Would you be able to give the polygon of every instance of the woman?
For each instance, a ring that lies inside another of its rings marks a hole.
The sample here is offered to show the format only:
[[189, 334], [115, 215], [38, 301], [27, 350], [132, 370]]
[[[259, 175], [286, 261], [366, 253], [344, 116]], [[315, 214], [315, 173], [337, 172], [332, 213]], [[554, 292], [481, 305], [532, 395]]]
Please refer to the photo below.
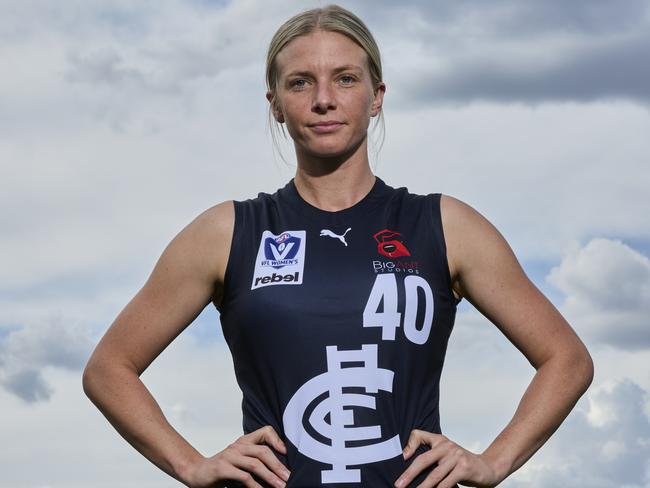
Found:
[[[272, 117], [286, 127], [294, 143], [297, 162], [296, 177], [276, 193], [241, 202], [223, 202], [202, 213], [170, 242], [143, 288], [118, 316], [90, 358], [82, 379], [86, 393], [127, 441], [165, 472], [192, 488], [242, 484], [246, 486], [413, 486], [447, 488], [457, 485], [494, 487], [531, 457], [563, 421], [593, 379], [593, 363], [584, 345], [556, 309], [527, 278], [505, 240], [489, 222], [465, 203], [442, 194], [412, 195], [405, 188], [394, 189], [372, 174], [367, 156], [367, 130], [371, 118], [380, 116], [385, 91], [377, 45], [361, 20], [341, 7], [330, 6], [301, 13], [285, 23], [272, 38], [267, 60], [268, 98]], [[211, 302], [217, 307], [243, 393], [244, 435], [213, 457], [203, 457], [170, 426], [139, 377], [158, 354]], [[438, 412], [438, 383], [457, 304], [464, 297], [496, 325], [537, 370], [511, 422], [482, 454], [472, 453], [441, 434]]]

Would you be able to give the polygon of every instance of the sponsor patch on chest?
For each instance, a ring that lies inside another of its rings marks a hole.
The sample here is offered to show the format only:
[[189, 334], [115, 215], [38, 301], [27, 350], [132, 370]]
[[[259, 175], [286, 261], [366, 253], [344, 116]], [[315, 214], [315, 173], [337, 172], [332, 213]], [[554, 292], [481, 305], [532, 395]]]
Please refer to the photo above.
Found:
[[251, 290], [265, 286], [278, 285], [291, 285], [302, 284], [304, 266], [306, 239], [306, 231], [285, 231], [277, 235], [267, 230], [262, 233], [258, 250], [252, 282]]

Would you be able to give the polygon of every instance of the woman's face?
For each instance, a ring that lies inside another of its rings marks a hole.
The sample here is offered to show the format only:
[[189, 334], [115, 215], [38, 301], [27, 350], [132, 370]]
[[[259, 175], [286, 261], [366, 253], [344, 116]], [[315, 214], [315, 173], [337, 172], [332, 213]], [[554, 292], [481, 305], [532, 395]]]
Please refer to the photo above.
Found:
[[383, 84], [374, 93], [365, 51], [348, 37], [338, 33], [319, 30], [291, 41], [277, 55], [278, 80], [277, 93], [268, 92], [267, 97], [272, 102], [274, 115], [278, 121], [286, 123], [287, 129], [294, 142], [298, 157], [334, 157], [353, 153], [365, 142], [370, 119], [379, 113], [385, 88]]

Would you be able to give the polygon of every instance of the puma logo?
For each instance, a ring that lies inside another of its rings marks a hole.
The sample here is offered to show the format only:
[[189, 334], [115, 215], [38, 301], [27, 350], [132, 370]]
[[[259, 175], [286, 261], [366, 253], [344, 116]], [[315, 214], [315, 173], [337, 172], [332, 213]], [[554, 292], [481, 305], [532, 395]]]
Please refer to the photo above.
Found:
[[345, 234], [346, 236], [347, 232], [351, 230], [351, 228], [348, 228], [342, 235], [338, 235], [328, 229], [322, 229], [320, 232], [320, 236], [326, 236], [338, 239], [347, 247], [348, 245], [345, 239]]

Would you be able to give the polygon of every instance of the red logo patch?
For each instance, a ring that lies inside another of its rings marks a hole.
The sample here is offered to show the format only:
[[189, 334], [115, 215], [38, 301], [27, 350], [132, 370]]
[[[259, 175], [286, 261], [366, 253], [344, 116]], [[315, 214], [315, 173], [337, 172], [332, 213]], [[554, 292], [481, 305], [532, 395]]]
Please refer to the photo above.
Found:
[[406, 256], [410, 256], [410, 252], [401, 241], [401, 233], [392, 230], [384, 229], [373, 235], [378, 244], [378, 252], [382, 255], [390, 258], [394, 258]]

